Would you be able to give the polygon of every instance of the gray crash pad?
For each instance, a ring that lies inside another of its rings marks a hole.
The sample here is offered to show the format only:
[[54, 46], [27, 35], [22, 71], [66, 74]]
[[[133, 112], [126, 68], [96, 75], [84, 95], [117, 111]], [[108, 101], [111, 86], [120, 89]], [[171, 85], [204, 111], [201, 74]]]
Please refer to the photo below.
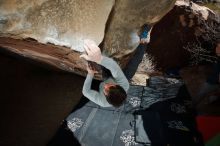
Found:
[[150, 84], [148, 87], [140, 86], [130, 86], [127, 99], [125, 103], [119, 108], [110, 107], [106, 108], [105, 107], [101, 107], [91, 101], [87, 103], [82, 107], [76, 110], [68, 116], [66, 120], [68, 128], [73, 132], [73, 134], [83, 146], [96, 146], [100, 145], [111, 146], [139, 146], [144, 145], [135, 141], [135, 129], [134, 122], [135, 118], [133, 114], [136, 110], [142, 110], [148, 108], [155, 103], [163, 101], [168, 99], [175, 98], [177, 94], [179, 89], [184, 83], [180, 80], [173, 79], [161, 77], [154, 77], [150, 79]]

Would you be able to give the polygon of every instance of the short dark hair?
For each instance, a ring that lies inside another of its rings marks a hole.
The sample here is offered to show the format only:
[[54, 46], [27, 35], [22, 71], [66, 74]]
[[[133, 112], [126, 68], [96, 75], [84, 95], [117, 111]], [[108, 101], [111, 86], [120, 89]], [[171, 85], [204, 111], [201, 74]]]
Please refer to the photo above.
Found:
[[116, 86], [111, 86], [109, 89], [109, 91], [106, 96], [106, 98], [109, 103], [115, 107], [120, 107], [123, 103], [127, 97], [126, 91], [120, 86], [118, 85], [114, 85]]

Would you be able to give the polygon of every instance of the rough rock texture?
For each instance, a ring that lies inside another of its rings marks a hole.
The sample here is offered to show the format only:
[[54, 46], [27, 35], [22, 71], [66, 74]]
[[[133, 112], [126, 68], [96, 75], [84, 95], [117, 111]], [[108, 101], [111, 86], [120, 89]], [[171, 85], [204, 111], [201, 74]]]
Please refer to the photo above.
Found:
[[206, 8], [193, 3], [190, 4], [183, 1], [177, 1], [175, 7], [153, 27], [151, 34], [151, 40], [149, 44], [149, 48], [147, 51], [154, 59], [158, 69], [163, 70], [170, 68], [178, 67], [182, 67], [190, 63], [198, 63], [205, 60], [210, 62], [216, 59], [212, 57], [214, 50], [214, 43], [220, 32], [220, 22], [219, 16], [215, 15], [212, 11]]
[[[7, 52], [10, 54], [14, 55], [18, 54], [18, 55], [32, 59], [38, 64], [52, 68], [66, 71], [71, 72], [82, 75], [86, 75], [86, 70], [83, 70], [86, 68], [86, 64], [84, 60], [78, 58], [80, 54], [76, 52], [65, 47], [57, 46], [50, 44], [42, 44], [30, 39], [23, 40], [11, 38], [0, 37], [0, 47], [1, 45], [0, 51]], [[101, 78], [98, 74], [96, 78]]]
[[6, 33], [13, 35], [11, 36], [17, 35], [23, 38], [31, 37], [37, 40], [42, 43], [52, 43], [58, 45], [70, 47], [75, 50], [80, 52], [84, 52], [83, 45], [83, 39], [88, 38], [95, 40], [99, 44], [102, 40], [104, 36], [105, 23], [106, 23], [109, 14], [114, 4], [114, 0], [61, 0], [38, 0], [34, 1], [24, 0], [3, 0], [0, 4], [0, 32], [5, 34]]
[[[160, 20], [174, 5], [175, 0], [134, 0], [115, 0], [94, 0], [90, 1], [86, 0], [79, 1], [63, 0], [40, 0], [34, 1], [22, 0], [5, 0], [0, 2], [0, 36], [2, 36], [0, 46], [8, 50], [33, 59], [50, 64], [59, 68], [63, 69], [63, 61], [66, 66], [64, 70], [84, 75], [84, 72], [78, 71], [78, 68], [85, 70], [85, 67], [81, 67], [81, 62], [77, 56], [83, 51], [82, 44], [84, 38], [94, 39], [99, 44], [103, 38], [105, 29], [105, 38], [103, 44], [103, 52], [107, 55], [115, 58], [123, 67], [131, 57], [139, 41], [139, 38], [137, 34], [139, 28], [145, 23], [152, 24]], [[24, 41], [21, 46], [17, 45], [12, 38], [22, 39], [27, 38], [32, 38], [47, 45], [36, 44], [38, 43], [36, 42], [30, 44]], [[60, 55], [59, 47], [46, 44], [47, 43], [51, 43], [57, 45], [64, 46]], [[34, 45], [38, 46], [33, 49], [30, 48]], [[70, 51], [70, 48], [76, 51]], [[68, 58], [72, 55], [71, 59]], [[107, 23], [107, 27], [104, 25]], [[28, 46], [24, 49], [22, 48]]]
[[175, 0], [146, 0], [116, 0], [115, 6], [112, 12], [111, 13], [107, 28], [106, 29], [106, 34], [104, 40], [104, 52], [109, 56], [111, 56], [120, 61], [121, 65], [125, 66], [127, 62], [130, 58], [129, 54], [133, 52], [135, 50], [139, 43], [139, 39], [138, 32], [142, 25], [146, 24], [151, 25], [157, 22], [174, 6]]

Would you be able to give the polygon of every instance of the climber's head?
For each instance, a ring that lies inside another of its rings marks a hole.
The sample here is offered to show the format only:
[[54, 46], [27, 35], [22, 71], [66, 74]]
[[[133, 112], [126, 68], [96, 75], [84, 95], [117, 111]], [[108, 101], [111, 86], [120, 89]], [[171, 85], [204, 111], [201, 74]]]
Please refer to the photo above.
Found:
[[112, 83], [105, 83], [104, 86], [104, 90], [103, 88], [104, 95], [105, 95], [108, 102], [115, 107], [120, 107], [123, 103], [127, 97], [126, 91], [120, 86], [116, 84]]

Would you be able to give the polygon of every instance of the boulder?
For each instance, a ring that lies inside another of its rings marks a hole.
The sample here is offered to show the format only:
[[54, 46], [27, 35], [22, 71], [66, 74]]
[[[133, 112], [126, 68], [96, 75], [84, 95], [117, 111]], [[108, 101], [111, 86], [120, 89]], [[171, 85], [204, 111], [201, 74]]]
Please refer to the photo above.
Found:
[[151, 32], [151, 40], [147, 49], [147, 53], [153, 57], [156, 65], [156, 68], [163, 71], [172, 68], [180, 68], [185, 66], [191, 64], [195, 65], [204, 62], [213, 62], [215, 59], [214, 53], [215, 43], [216, 39], [220, 36], [217, 35], [220, 34], [220, 17], [211, 10], [206, 7], [198, 5], [192, 2], [177, 1], [174, 8], [156, 24], [154, 26]]
[[108, 16], [114, 4], [114, 0], [80, 0], [82, 1], [74, 0], [39, 0], [33, 1], [25, 0], [21, 1], [17, 0], [5, 0], [0, 3], [0, 21], [0, 33], [7, 34], [13, 37], [32, 38], [43, 44], [50, 43], [61, 46], [65, 46], [79, 52], [83, 52], [83, 39], [86, 38], [95, 40], [98, 44], [102, 41], [104, 34], [105, 24], [108, 18]]
[[103, 44], [104, 52], [108, 56], [114, 57], [118, 61], [119, 61], [122, 67], [124, 67], [132, 56], [133, 53], [137, 47], [139, 43], [140, 38], [139, 37], [139, 33], [140, 29], [144, 24], [151, 25], [155, 24], [157, 22], [174, 6], [175, 0], [156, 0], [158, 1], [151, 0], [145, 1], [147, 0], [140, 0], [136, 1], [132, 0], [116, 0], [115, 5], [111, 13], [109, 20], [107, 24], [106, 31]]
[[83, 39], [93, 39], [98, 44], [102, 43], [102, 50], [105, 55], [115, 58], [123, 68], [132, 56], [132, 54], [139, 42], [138, 29], [144, 24], [152, 25], [158, 21], [174, 6], [175, 0], [147, 0], [149, 1], [143, 0], [136, 1], [130, 0], [89, 0], [91, 1], [85, 0], [80, 1], [76, 0], [43, 0], [31, 1], [25, 0], [21, 1], [17, 0], [5, 0], [0, 2], [0, 42], [1, 50], [7, 50], [7, 52], [12, 52], [21, 56], [27, 57], [39, 62], [52, 65], [56, 68], [82, 75], [85, 75], [86, 71], [85, 66], [78, 56], [84, 51], [83, 46]]

